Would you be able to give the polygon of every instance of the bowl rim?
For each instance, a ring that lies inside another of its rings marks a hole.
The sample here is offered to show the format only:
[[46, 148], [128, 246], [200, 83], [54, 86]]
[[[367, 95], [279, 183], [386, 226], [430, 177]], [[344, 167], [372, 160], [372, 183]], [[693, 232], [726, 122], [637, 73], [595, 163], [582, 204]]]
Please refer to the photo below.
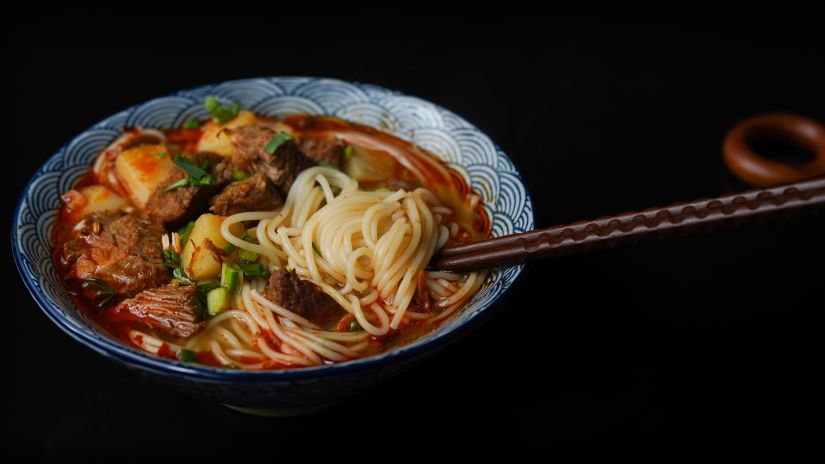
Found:
[[[285, 381], [309, 378], [318, 378], [357, 372], [382, 365], [415, 358], [440, 349], [465, 335], [473, 328], [488, 318], [516, 285], [524, 270], [524, 264], [517, 265], [517, 274], [511, 283], [492, 299], [488, 306], [480, 310], [476, 316], [445, 332], [431, 333], [412, 342], [383, 353], [337, 363], [306, 367], [249, 371], [237, 369], [214, 367], [162, 358], [130, 347], [124, 343], [94, 334], [81, 326], [74, 324], [58, 305], [52, 303], [46, 295], [39, 291], [24, 270], [22, 249], [18, 237], [20, 210], [33, 183], [43, 175], [44, 168], [65, 151], [75, 139], [115, 115], [131, 111], [151, 101], [171, 97], [179, 93], [234, 82], [253, 81], [259, 79], [301, 79], [335, 81], [362, 87], [366, 86], [400, 96], [409, 97], [430, 105], [441, 111], [459, 116], [473, 129], [486, 136], [479, 128], [456, 113], [428, 100], [373, 84], [327, 77], [291, 76], [263, 76], [219, 81], [181, 89], [134, 104], [101, 119], [77, 134], [62, 145], [37, 168], [24, 187], [16, 203], [10, 229], [12, 253], [17, 270], [29, 293], [46, 316], [64, 332], [77, 341], [104, 356], [146, 370], [168, 374], [177, 374], [201, 380], [259, 382]], [[496, 151], [497, 157], [502, 156], [513, 165], [514, 173], [525, 193], [525, 204], [533, 204], [530, 191], [516, 165], [494, 141], [488, 137]], [[535, 225], [535, 212], [531, 209], [528, 214]]]

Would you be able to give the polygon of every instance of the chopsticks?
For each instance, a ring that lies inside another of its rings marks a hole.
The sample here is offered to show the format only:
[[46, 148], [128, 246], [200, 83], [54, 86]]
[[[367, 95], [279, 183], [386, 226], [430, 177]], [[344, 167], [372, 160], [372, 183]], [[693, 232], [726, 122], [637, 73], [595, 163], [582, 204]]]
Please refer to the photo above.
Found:
[[740, 226], [748, 223], [761, 222], [776, 216], [790, 216], [825, 207], [825, 176], [782, 186], [755, 190], [657, 208], [605, 217], [495, 238], [473, 243], [443, 248], [432, 259], [428, 269], [461, 272], [514, 265], [525, 261], [609, 248], [677, 235], [686, 235]]

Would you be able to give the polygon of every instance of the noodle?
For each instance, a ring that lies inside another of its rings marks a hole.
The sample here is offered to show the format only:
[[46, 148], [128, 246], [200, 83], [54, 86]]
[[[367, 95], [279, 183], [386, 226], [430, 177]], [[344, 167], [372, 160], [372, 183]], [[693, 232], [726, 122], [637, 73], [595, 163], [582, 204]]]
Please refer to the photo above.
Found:
[[[457, 233], [453, 210], [440, 203], [437, 197], [425, 189], [386, 191], [358, 190], [358, 182], [337, 170], [319, 166], [304, 170], [295, 180], [280, 211], [243, 212], [226, 218], [220, 227], [223, 237], [237, 248], [260, 254], [272, 272], [283, 265], [303, 278], [311, 281], [340, 305], [358, 325], [358, 330], [350, 332], [324, 330], [302, 316], [267, 299], [262, 293], [267, 283], [262, 279], [249, 279], [232, 299], [232, 308], [211, 319], [206, 330], [186, 342], [186, 348], [209, 350], [219, 363], [247, 369], [263, 368], [273, 363], [286, 366], [312, 365], [343, 361], [366, 355], [372, 346], [368, 338], [386, 336], [406, 324], [432, 324], [452, 315], [483, 283], [487, 273], [458, 274], [424, 271], [435, 252]], [[413, 306], [420, 273], [424, 273], [424, 288], [433, 302], [431, 313]], [[258, 221], [248, 232], [258, 243], [251, 243], [231, 234], [230, 225]], [[144, 338], [150, 349], [157, 349], [153, 340]]]

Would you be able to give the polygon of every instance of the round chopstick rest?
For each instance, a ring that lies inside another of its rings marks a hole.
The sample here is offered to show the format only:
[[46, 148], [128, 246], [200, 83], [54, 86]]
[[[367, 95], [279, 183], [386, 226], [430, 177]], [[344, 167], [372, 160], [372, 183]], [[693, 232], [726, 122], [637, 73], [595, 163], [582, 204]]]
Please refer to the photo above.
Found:
[[[735, 126], [728, 132], [723, 142], [723, 155], [728, 168], [740, 179], [750, 184], [761, 187], [768, 187], [797, 181], [825, 174], [825, 127], [813, 120], [792, 114], [780, 113], [759, 115], [746, 119]], [[815, 153], [815, 158], [807, 163], [796, 166], [770, 160], [761, 156], [751, 148], [750, 143], [757, 138], [769, 138], [794, 144], [810, 149]]]

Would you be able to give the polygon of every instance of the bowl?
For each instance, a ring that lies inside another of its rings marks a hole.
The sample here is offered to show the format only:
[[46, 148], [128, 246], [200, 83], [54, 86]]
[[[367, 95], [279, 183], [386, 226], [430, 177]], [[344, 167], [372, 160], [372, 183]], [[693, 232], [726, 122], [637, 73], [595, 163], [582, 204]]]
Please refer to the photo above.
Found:
[[231, 81], [184, 90], [126, 109], [95, 124], [58, 150], [37, 170], [21, 194], [12, 222], [11, 239], [14, 258], [24, 284], [48, 318], [74, 339], [106, 357], [174, 387], [253, 414], [288, 415], [310, 412], [327, 406], [403, 372], [478, 325], [523, 272], [523, 265], [493, 271], [483, 287], [459, 314], [427, 336], [376, 356], [330, 365], [289, 370], [249, 372], [182, 363], [160, 358], [127, 346], [97, 326], [74, 305], [52, 262], [52, 232], [61, 193], [71, 188], [86, 171], [95, 155], [118, 136], [123, 126], [176, 127], [191, 117], [207, 118], [202, 102], [209, 94], [240, 102], [241, 106], [263, 115], [305, 114], [333, 116], [379, 128], [423, 146], [458, 170], [481, 195], [495, 236], [531, 230], [534, 224], [532, 203], [521, 177], [510, 159], [484, 133], [454, 113], [426, 101], [373, 85], [310, 77], [273, 77]]

